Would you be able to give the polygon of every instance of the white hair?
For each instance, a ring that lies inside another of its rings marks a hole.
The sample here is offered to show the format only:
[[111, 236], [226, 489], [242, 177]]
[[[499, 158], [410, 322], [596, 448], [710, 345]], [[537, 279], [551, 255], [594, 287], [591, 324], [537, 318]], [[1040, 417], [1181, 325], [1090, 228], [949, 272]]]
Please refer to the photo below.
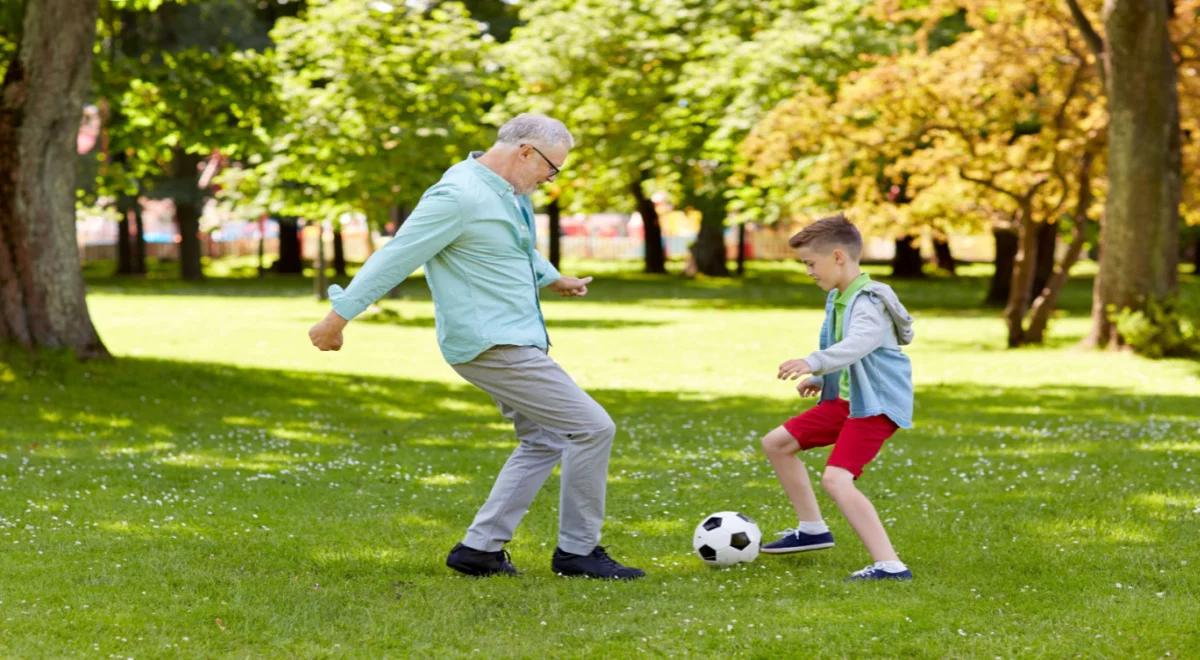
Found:
[[544, 115], [528, 113], [523, 113], [506, 122], [499, 130], [497, 143], [512, 145], [534, 143], [544, 146], [561, 145], [569, 149], [574, 147], [574, 138], [564, 124], [560, 121]]

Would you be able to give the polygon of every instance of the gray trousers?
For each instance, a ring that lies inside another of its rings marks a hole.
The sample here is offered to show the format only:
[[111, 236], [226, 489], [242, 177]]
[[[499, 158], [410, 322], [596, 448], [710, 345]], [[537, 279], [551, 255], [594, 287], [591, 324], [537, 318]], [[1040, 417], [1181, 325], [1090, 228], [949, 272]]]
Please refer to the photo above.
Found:
[[470, 362], [452, 366], [458, 374], [493, 397], [503, 415], [513, 422], [519, 444], [499, 473], [487, 501], [477, 513], [463, 540], [465, 546], [484, 551], [499, 551], [509, 540], [546, 478], [562, 460], [558, 547], [573, 554], [589, 554], [599, 542], [605, 511], [605, 495], [608, 463], [616, 427], [607, 412], [577, 385], [554, 360], [535, 346], [494, 346]]

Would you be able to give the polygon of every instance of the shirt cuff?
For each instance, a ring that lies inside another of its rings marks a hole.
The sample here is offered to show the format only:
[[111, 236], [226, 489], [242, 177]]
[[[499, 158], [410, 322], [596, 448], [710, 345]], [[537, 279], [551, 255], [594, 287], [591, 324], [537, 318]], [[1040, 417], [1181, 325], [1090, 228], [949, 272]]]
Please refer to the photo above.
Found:
[[333, 284], [328, 289], [328, 296], [331, 302], [334, 312], [344, 319], [348, 321], [352, 320], [367, 308], [369, 304], [364, 304], [348, 296], [344, 289], [339, 285]]
[[812, 374], [815, 376], [820, 376], [824, 375], [822, 372], [823, 361], [818, 351], [812, 353], [803, 359], [808, 365]]
[[560, 279], [562, 277], [558, 270], [551, 264], [547, 263], [548, 270], [539, 277], [537, 281], [537, 286], [539, 289], [549, 285]]

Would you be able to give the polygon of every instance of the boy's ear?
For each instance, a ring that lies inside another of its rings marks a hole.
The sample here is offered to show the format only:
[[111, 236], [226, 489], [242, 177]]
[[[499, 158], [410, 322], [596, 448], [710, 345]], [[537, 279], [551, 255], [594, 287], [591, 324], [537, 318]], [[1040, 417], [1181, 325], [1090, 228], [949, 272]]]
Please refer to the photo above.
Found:
[[834, 262], [839, 265], [843, 265], [846, 261], [846, 253], [840, 248], [834, 248], [831, 253], [834, 259]]

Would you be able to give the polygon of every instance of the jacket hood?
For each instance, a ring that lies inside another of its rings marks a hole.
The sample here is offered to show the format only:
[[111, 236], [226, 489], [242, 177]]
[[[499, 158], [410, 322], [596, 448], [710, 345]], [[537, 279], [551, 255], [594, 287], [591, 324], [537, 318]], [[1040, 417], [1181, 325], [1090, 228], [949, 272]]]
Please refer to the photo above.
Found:
[[885, 309], [891, 318], [896, 329], [897, 340], [900, 345], [906, 345], [911, 344], [915, 336], [913, 328], [913, 319], [890, 286], [876, 281], [870, 281], [863, 287], [862, 292], [869, 295], [883, 303]]

